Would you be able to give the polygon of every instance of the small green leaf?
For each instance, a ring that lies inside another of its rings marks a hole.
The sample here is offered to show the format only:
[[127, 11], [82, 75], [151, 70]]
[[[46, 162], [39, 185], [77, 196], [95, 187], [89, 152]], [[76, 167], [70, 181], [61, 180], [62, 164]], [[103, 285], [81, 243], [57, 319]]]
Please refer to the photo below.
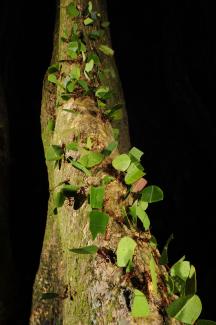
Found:
[[65, 184], [62, 188], [61, 190], [63, 194], [65, 197], [69, 197], [74, 196], [74, 195], [80, 188], [80, 186], [69, 184]]
[[103, 205], [104, 196], [105, 192], [104, 186], [94, 187], [93, 185], [90, 190], [90, 205], [93, 210], [93, 208], [98, 209], [102, 209]]
[[88, 12], [91, 13], [93, 8], [92, 3], [90, 0], [88, 3]]
[[57, 63], [55, 64], [54, 64], [48, 67], [48, 73], [51, 74], [58, 72], [60, 69], [60, 65], [61, 64]]
[[76, 53], [79, 47], [79, 45], [77, 41], [73, 41], [69, 43], [68, 46], [68, 51], [70, 51]]
[[93, 144], [90, 136], [89, 138], [88, 136], [85, 147], [86, 148], [89, 150], [91, 149]]
[[58, 298], [59, 296], [59, 294], [52, 292], [46, 292], [48, 293], [43, 293], [41, 297], [42, 300], [46, 300]]
[[113, 151], [114, 150], [118, 147], [118, 142], [116, 141], [111, 143], [102, 151], [102, 154], [105, 156], [109, 156]]
[[136, 209], [136, 213], [139, 219], [142, 221], [143, 225], [143, 226], [146, 231], [149, 230], [150, 225], [150, 221], [146, 212], [139, 206], [137, 206]]
[[144, 153], [142, 151], [135, 147], [132, 147], [130, 151], [129, 150], [129, 155], [131, 158], [132, 159], [134, 158], [135, 160], [140, 161], [140, 160]]
[[120, 132], [118, 128], [112, 128], [113, 134], [115, 140], [118, 141]]
[[131, 161], [130, 157], [126, 154], [120, 154], [122, 155], [118, 155], [114, 160], [113, 158], [112, 165], [116, 170], [122, 171], [126, 171], [127, 170], [129, 166]]
[[85, 70], [87, 73], [91, 72], [94, 66], [94, 60], [92, 59], [88, 61], [85, 66]]
[[102, 185], [107, 185], [115, 179], [113, 176], [106, 175], [102, 180]]
[[50, 131], [54, 131], [55, 127], [55, 121], [53, 119], [49, 119], [47, 125], [47, 129]]
[[105, 99], [104, 100], [109, 98], [110, 96], [110, 91], [109, 87], [105, 86], [102, 86], [98, 88], [95, 93], [95, 96], [101, 99]]
[[106, 28], [108, 28], [110, 24], [110, 22], [108, 21], [104, 21], [101, 23], [101, 27]]
[[147, 300], [144, 294], [140, 291], [136, 289], [134, 291], [134, 297], [132, 306], [131, 315], [134, 317], [146, 317], [149, 315], [150, 311], [149, 305]]
[[93, 31], [89, 33], [89, 38], [95, 40], [99, 39], [102, 35], [103, 33], [102, 32], [104, 31], [100, 30], [95, 30], [97, 31]]
[[75, 64], [72, 66], [72, 68], [70, 74], [71, 78], [77, 80], [80, 78], [80, 69], [79, 65]]
[[170, 270], [170, 273], [172, 277], [177, 276], [184, 281], [186, 281], [189, 275], [190, 271], [190, 262], [188, 261], [181, 261], [179, 262], [174, 264]]
[[64, 203], [65, 199], [65, 197], [63, 193], [61, 192], [63, 191], [60, 191], [56, 193], [54, 201], [55, 203], [55, 207], [58, 208], [62, 207]]
[[87, 168], [77, 161], [72, 160], [69, 162], [73, 165], [72, 166], [80, 170], [86, 174], [87, 176], [91, 176], [91, 173]]
[[[137, 167], [135, 163], [132, 162], [129, 167], [127, 171], [127, 174], [125, 176], [125, 183], [128, 185], [130, 185], [134, 183], [139, 179], [145, 175], [145, 174], [142, 170]], [[145, 201], [147, 200], [142, 200]]]
[[84, 80], [78, 80], [78, 84], [87, 92], [89, 89], [87, 82]]
[[126, 267], [129, 261], [132, 260], [134, 253], [135, 248], [137, 244], [136, 243], [132, 238], [126, 236], [122, 238], [121, 239], [118, 244], [117, 253], [117, 265], [120, 267]]
[[194, 324], [194, 323], [198, 318], [200, 314], [202, 309], [202, 305], [200, 300], [198, 296], [196, 295], [187, 295], [189, 296], [184, 296], [179, 298], [169, 305], [166, 310], [169, 316], [187, 324]]
[[98, 49], [104, 54], [108, 56], [113, 56], [114, 54], [113, 48], [112, 50], [109, 46], [105, 45], [100, 45]]
[[160, 265], [164, 265], [168, 263], [168, 248], [169, 244], [174, 238], [173, 234], [171, 234], [166, 243], [163, 249], [162, 253], [160, 257], [159, 262]]
[[66, 8], [67, 15], [73, 18], [78, 16], [79, 14], [79, 12], [76, 7], [74, 3], [70, 3]]
[[84, 21], [84, 25], [86, 25], [86, 26], [91, 24], [95, 21], [94, 20], [88, 17], [88, 19], [87, 17]]
[[196, 323], [196, 325], [216, 325], [216, 322], [215, 321], [207, 320], [199, 319]]
[[62, 159], [62, 158], [64, 151], [61, 146], [56, 145], [52, 145], [47, 149], [46, 156], [46, 160], [49, 161], [54, 161]]
[[99, 164], [103, 161], [104, 157], [101, 153], [92, 151], [85, 155], [81, 157], [78, 161], [81, 164], [85, 167], [89, 168], [94, 167], [94, 166]]
[[141, 200], [144, 201], [145, 201], [150, 203], [159, 201], [163, 200], [163, 193], [161, 189], [157, 186], [151, 185], [152, 186], [148, 186], [142, 191], [142, 195]]
[[95, 239], [98, 233], [105, 234], [107, 225], [109, 220], [109, 216], [105, 213], [98, 211], [92, 210], [89, 215], [90, 219], [90, 231], [92, 235], [93, 240]]
[[66, 149], [69, 150], [78, 151], [78, 144], [75, 142], [70, 142], [72, 143], [68, 143], [66, 146]]
[[194, 266], [192, 265], [191, 264], [190, 272], [185, 285], [185, 295], [189, 295], [194, 294], [197, 292], [197, 285], [196, 274], [196, 270]]
[[135, 224], [133, 225], [137, 225], [137, 215], [136, 211], [137, 207], [137, 202], [136, 200], [130, 208], [129, 206], [129, 212], [132, 217], [132, 222]]
[[97, 253], [98, 249], [98, 247], [94, 245], [92, 245], [88, 246], [79, 248], [75, 248], [69, 249], [69, 251], [74, 253], [81, 254], [93, 254]]
[[143, 201], [139, 201], [139, 206], [144, 210], [146, 210], [148, 207], [148, 202]]
[[48, 77], [48, 81], [55, 84], [57, 83], [57, 78], [55, 74], [49, 74]]
[[157, 284], [158, 280], [157, 279], [156, 266], [155, 261], [153, 256], [151, 255], [150, 263], [149, 265], [152, 281], [153, 289], [156, 294], [157, 292]]
[[71, 93], [75, 90], [76, 86], [76, 80], [71, 80], [73, 81], [69, 81], [66, 86], [67, 91], [70, 93]]

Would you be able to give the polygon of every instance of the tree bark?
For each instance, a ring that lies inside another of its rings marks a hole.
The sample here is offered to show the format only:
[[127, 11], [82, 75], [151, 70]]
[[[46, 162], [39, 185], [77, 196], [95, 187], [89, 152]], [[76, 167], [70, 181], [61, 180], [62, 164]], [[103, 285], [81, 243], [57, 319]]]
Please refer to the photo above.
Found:
[[[46, 230], [40, 264], [34, 285], [32, 309], [30, 324], [62, 324], [67, 325], [78, 324], [82, 325], [93, 324], [178, 324], [178, 322], [168, 319], [164, 311], [167, 304], [174, 299], [168, 295], [165, 282], [166, 269], [159, 264], [159, 251], [148, 243], [151, 236], [149, 230], [141, 235], [126, 227], [122, 221], [122, 210], [128, 203], [123, 197], [126, 192], [126, 187], [116, 172], [110, 168], [112, 159], [118, 154], [116, 150], [98, 166], [91, 169], [92, 175], [88, 177], [65, 160], [62, 163], [60, 168], [54, 168], [54, 162], [47, 162], [50, 192]], [[59, 95], [61, 91], [61, 87], [50, 84], [45, 76], [41, 115], [42, 135], [45, 153], [51, 144], [64, 146], [75, 139], [79, 139], [79, 146], [84, 147], [89, 136], [93, 144], [91, 149], [98, 152], [107, 147], [108, 144], [114, 141], [114, 137], [111, 123], [106, 119], [98, 106], [94, 96], [74, 96], [67, 101], [59, 104]], [[78, 28], [83, 34], [87, 49], [87, 53], [100, 44], [111, 46], [109, 32], [107, 28], [101, 40], [89, 41], [86, 30], [91, 31], [91, 27], [84, 26], [80, 18], [72, 19], [66, 15], [66, 8], [69, 4], [70, 0], [61, 0], [57, 12], [57, 16], [52, 63], [61, 62], [62, 66], [59, 78], [70, 71], [75, 62], [67, 59], [67, 44], [61, 40], [65, 30], [70, 31], [75, 20], [78, 24]], [[126, 276], [124, 270], [118, 267], [108, 258], [100, 254], [93, 255], [81, 255], [70, 253], [70, 248], [87, 246], [93, 244], [106, 249], [115, 253], [119, 240], [126, 235], [136, 239], [137, 247], [134, 259], [135, 271], [131, 279]], [[106, 186], [104, 211], [110, 215], [110, 221], [105, 236], [99, 236], [93, 242], [89, 229], [89, 207], [87, 197], [91, 185], [98, 186], [105, 175], [115, 175], [115, 180]], [[71, 184], [82, 185], [85, 194], [80, 193], [80, 201], [85, 195], [85, 202], [77, 210], [66, 201], [55, 216], [53, 212], [55, 207], [54, 198], [58, 184], [67, 181]], [[120, 81], [113, 58], [100, 53], [101, 69], [109, 71], [103, 83], [113, 89], [113, 96], [109, 101], [109, 105], [124, 103]], [[138, 288], [146, 294], [151, 310], [150, 315], [145, 318], [132, 318], [130, 311], [130, 302], [134, 288]], [[130, 145], [126, 111], [124, 106], [123, 118], [118, 127], [120, 128], [119, 151], [123, 152], [128, 151]], [[103, 21], [107, 21], [106, 10], [103, 0], [93, 0], [93, 9], [100, 13]], [[150, 274], [150, 259], [153, 255], [156, 267], [158, 289], [156, 293]], [[87, 5], [87, 0], [76, 0], [74, 2], [81, 13]], [[53, 132], [46, 129], [49, 119], [55, 120], [55, 128]], [[43, 293], [55, 293], [55, 298], [47, 300], [41, 298]], [[75, 113], [68, 112], [72, 109]]]

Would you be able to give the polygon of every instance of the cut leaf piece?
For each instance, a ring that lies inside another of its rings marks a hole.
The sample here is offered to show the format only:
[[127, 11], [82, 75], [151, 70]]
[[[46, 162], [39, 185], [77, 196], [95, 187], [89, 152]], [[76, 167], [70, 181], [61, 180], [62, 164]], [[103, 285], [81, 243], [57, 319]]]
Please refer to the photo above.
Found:
[[110, 24], [110, 22], [108, 21], [104, 21], [101, 23], [101, 27], [106, 28], [108, 28]]
[[55, 121], [53, 119], [49, 119], [47, 125], [47, 129], [50, 131], [54, 131], [55, 127]]
[[126, 267], [129, 261], [131, 261], [133, 257], [135, 248], [137, 244], [136, 243], [133, 239], [127, 236], [125, 236], [119, 241], [117, 251], [117, 265], [120, 267]]
[[130, 151], [129, 152], [129, 156], [130, 154], [131, 158], [133, 158], [138, 161], [140, 161], [140, 160], [144, 153], [142, 151], [135, 147], [132, 147]]
[[194, 324], [194, 323], [198, 318], [200, 314], [202, 309], [202, 305], [200, 300], [198, 296], [196, 295], [187, 295], [189, 296], [184, 296], [179, 298], [169, 305], [166, 310], [169, 316], [187, 324]]
[[144, 294], [140, 291], [136, 289], [134, 291], [134, 297], [132, 306], [131, 315], [134, 317], [146, 317], [149, 315], [150, 311], [148, 302]]
[[67, 13], [69, 16], [73, 18], [78, 16], [79, 14], [79, 12], [76, 7], [74, 3], [70, 3], [66, 8]]
[[70, 74], [71, 78], [77, 80], [80, 78], [80, 69], [79, 65], [75, 64], [72, 66], [72, 68]]
[[141, 207], [142, 206], [137, 206], [136, 209], [136, 213], [139, 219], [142, 221], [143, 225], [143, 226], [146, 231], [149, 230], [150, 225], [150, 221], [147, 214]]
[[87, 168], [77, 161], [71, 160], [70, 163], [76, 168], [80, 170], [86, 174], [87, 176], [91, 176], [91, 173]]
[[141, 200], [151, 203], [156, 202], [163, 200], [163, 193], [161, 189], [157, 186], [152, 185], [147, 187], [143, 190]]
[[182, 261], [177, 263], [170, 269], [170, 273], [172, 277], [177, 276], [183, 280], [184, 281], [186, 281], [189, 275], [190, 271], [190, 262], [188, 261]]
[[105, 86], [102, 86], [98, 88], [95, 93], [95, 96], [103, 100], [105, 100], [109, 98], [110, 98], [110, 91], [109, 87]]
[[110, 46], [104, 45], [100, 45], [98, 49], [103, 53], [108, 56], [113, 56], [114, 54], [114, 50], [109, 47]]
[[62, 207], [64, 203], [65, 199], [65, 197], [63, 193], [61, 192], [63, 191], [60, 191], [56, 193], [54, 201], [55, 203], [55, 207], [58, 208]]
[[55, 74], [49, 74], [48, 77], [48, 81], [55, 84], [57, 83], [57, 78]]
[[106, 175], [102, 180], [102, 185], [107, 185], [116, 178], [113, 177], [113, 176]]
[[191, 264], [190, 272], [185, 285], [185, 295], [189, 295], [194, 294], [197, 292], [197, 285], [196, 274], [196, 270], [194, 266], [192, 265]]
[[62, 158], [64, 151], [61, 146], [55, 145], [51, 145], [48, 149], [46, 153], [46, 160], [49, 161], [54, 161], [62, 159]]
[[[143, 176], [146, 174], [143, 171], [137, 167], [135, 163], [132, 162], [129, 167], [127, 171], [127, 173], [125, 177], [125, 183], [129, 185], [133, 184], [134, 183], [138, 180]], [[145, 201], [147, 200], [142, 200]]]
[[86, 25], [86, 26], [91, 24], [95, 21], [89, 17], [84, 20], [84, 25]]
[[89, 89], [87, 82], [84, 80], [79, 80], [77, 81], [80, 86], [87, 92]]
[[168, 248], [169, 244], [174, 238], [173, 234], [171, 234], [166, 243], [163, 249], [162, 253], [160, 257], [159, 262], [160, 265], [164, 265], [168, 263]]
[[115, 141], [115, 142], [110, 143], [102, 152], [103, 155], [105, 156], [109, 156], [112, 152], [114, 150], [118, 147], [118, 142]]
[[88, 168], [94, 167], [94, 166], [99, 164], [103, 161], [104, 157], [103, 154], [102, 154], [98, 152], [93, 152], [93, 151], [81, 157], [78, 161], [80, 163], [84, 166]]
[[92, 245], [88, 246], [79, 248], [75, 248], [69, 249], [69, 251], [74, 253], [81, 254], [93, 254], [97, 253], [98, 249], [98, 247], [94, 245]]
[[60, 65], [61, 64], [57, 63], [55, 64], [54, 64], [48, 67], [48, 73], [50, 74], [58, 72], [60, 69]]
[[66, 149], [76, 151], [78, 151], [78, 144], [75, 142], [70, 142], [72, 143], [68, 143], [66, 146]]
[[95, 60], [91, 59], [86, 63], [85, 68], [85, 70], [87, 73], [91, 72], [94, 66], [94, 61]]
[[121, 171], [125, 171], [127, 170], [129, 166], [131, 161], [130, 157], [126, 154], [120, 154], [122, 155], [118, 155], [112, 162], [112, 166], [117, 170]]
[[109, 220], [109, 216], [105, 213], [98, 211], [93, 211], [95, 210], [91, 211], [89, 215], [90, 219], [90, 229], [92, 236], [93, 240], [95, 239], [98, 233], [105, 234], [107, 225]]
[[90, 190], [90, 204], [92, 209], [102, 209], [103, 205], [104, 196], [105, 192], [104, 186], [94, 187], [93, 185]]
[[216, 325], [216, 322], [214, 321], [209, 320], [199, 319], [196, 323], [196, 325]]

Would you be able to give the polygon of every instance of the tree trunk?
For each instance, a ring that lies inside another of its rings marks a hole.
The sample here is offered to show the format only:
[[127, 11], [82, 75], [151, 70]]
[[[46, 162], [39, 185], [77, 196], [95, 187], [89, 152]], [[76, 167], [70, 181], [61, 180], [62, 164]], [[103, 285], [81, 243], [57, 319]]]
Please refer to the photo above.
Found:
[[[50, 194], [46, 230], [40, 264], [34, 285], [32, 311], [30, 324], [62, 324], [67, 325], [78, 324], [82, 325], [91, 324], [159, 324], [177, 324], [178, 322], [169, 319], [164, 312], [166, 306], [174, 298], [168, 296], [165, 282], [166, 268], [159, 265], [159, 251], [148, 242], [151, 237], [149, 230], [141, 235], [126, 227], [123, 221], [122, 208], [127, 207], [128, 203], [123, 197], [126, 192], [126, 187], [118, 173], [112, 169], [111, 160], [119, 153], [115, 149], [111, 155], [105, 158], [101, 164], [91, 169], [91, 176], [88, 176], [68, 163], [69, 154], [62, 160], [61, 165], [54, 169], [54, 162], [47, 161], [49, 180]], [[61, 72], [58, 76], [57, 86], [47, 81], [47, 74], [44, 83], [41, 117], [42, 132], [45, 154], [51, 144], [64, 147], [72, 141], [77, 140], [80, 147], [84, 147], [89, 137], [91, 138], [92, 150], [98, 152], [106, 148], [108, 144], [114, 141], [114, 135], [112, 127], [120, 128], [119, 151], [123, 152], [128, 151], [130, 144], [128, 134], [127, 119], [125, 107], [122, 121], [112, 125], [99, 108], [95, 96], [91, 94], [84, 96], [75, 92], [69, 100], [65, 101], [60, 99], [62, 88], [59, 84], [70, 71], [76, 62], [83, 71], [83, 64], [81, 55], [75, 60], [68, 59], [67, 50], [68, 43], [62, 40], [66, 29], [69, 33], [75, 22], [82, 33], [87, 50], [86, 55], [96, 50], [101, 62], [99, 66], [105, 73], [102, 80], [103, 85], [109, 86], [113, 93], [112, 97], [107, 101], [110, 106], [124, 102], [120, 82], [113, 57], [105, 55], [96, 49], [100, 44], [111, 46], [109, 32], [106, 27], [103, 34], [99, 39], [90, 41], [87, 33], [95, 30], [95, 26], [99, 26], [99, 22], [85, 26], [83, 22], [83, 16], [72, 19], [65, 11], [71, 0], [61, 0], [58, 7], [52, 63], [61, 62]], [[105, 237], [100, 235], [93, 242], [89, 228], [89, 206], [87, 197], [91, 185], [98, 186], [105, 175], [111, 175], [116, 178], [106, 186], [104, 210], [110, 217]], [[130, 236], [136, 240], [137, 246], [133, 262], [135, 266], [135, 270], [131, 278], [125, 275], [125, 271], [117, 266], [110, 256], [104, 256], [104, 254], [88, 255], [75, 254], [69, 251], [70, 248], [96, 245], [101, 248], [100, 252], [111, 252], [115, 254], [119, 240], [124, 236]], [[61, 208], [54, 215], [55, 207], [54, 198], [59, 189], [58, 184], [65, 182], [82, 186], [82, 191], [77, 194], [79, 208], [75, 210], [74, 203], [66, 200]], [[132, 318], [130, 310], [130, 302], [134, 288], [138, 288], [146, 294], [150, 307], [151, 313], [145, 318]], [[106, 9], [102, 0], [93, 0], [93, 11], [100, 12], [102, 21], [107, 21]], [[153, 255], [157, 276], [157, 291], [150, 276], [150, 259]], [[88, 4], [86, 0], [76, 0], [74, 2], [82, 16]], [[93, 80], [87, 80], [89, 84], [94, 83], [94, 87], [98, 87], [101, 83], [94, 73]], [[51, 132], [47, 127], [51, 120], [55, 120], [55, 128]], [[46, 293], [50, 295], [41, 296]]]

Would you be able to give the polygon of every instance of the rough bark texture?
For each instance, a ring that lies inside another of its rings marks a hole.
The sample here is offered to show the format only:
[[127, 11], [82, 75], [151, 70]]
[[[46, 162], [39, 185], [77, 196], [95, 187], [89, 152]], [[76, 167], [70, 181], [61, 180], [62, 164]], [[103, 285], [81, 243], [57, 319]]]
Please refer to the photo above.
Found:
[[[129, 229], [123, 224], [122, 208], [129, 203], [122, 197], [126, 193], [126, 189], [117, 173], [110, 167], [112, 159], [119, 152], [115, 151], [100, 164], [92, 169], [92, 176], [88, 177], [63, 160], [60, 168], [54, 168], [54, 162], [47, 162], [50, 188], [50, 195], [46, 230], [40, 265], [34, 287], [32, 311], [30, 324], [62, 324], [66, 325], [109, 324], [177, 324], [177, 322], [168, 319], [163, 312], [165, 307], [173, 298], [168, 296], [165, 281], [166, 269], [159, 265], [159, 252], [149, 244], [150, 232], [146, 232], [141, 235]], [[84, 146], [89, 135], [93, 144], [92, 150], [100, 151], [114, 140], [112, 127], [109, 121], [105, 119], [92, 96], [72, 98], [57, 108], [56, 103], [60, 89], [46, 81], [47, 75], [44, 84], [41, 119], [43, 140], [45, 152], [50, 144], [64, 145], [79, 138], [79, 145]], [[75, 209], [66, 201], [63, 207], [59, 209], [57, 215], [53, 214], [54, 205], [53, 198], [58, 183], [68, 180], [71, 184], [82, 185], [83, 191], [78, 194], [80, 201], [87, 196], [91, 185], [99, 185], [104, 175], [115, 175], [115, 181], [111, 182], [106, 188], [104, 211], [110, 215], [110, 220], [107, 231], [106, 236], [100, 236], [93, 242], [90, 234], [88, 217], [89, 207], [86, 199], [79, 209]], [[122, 268], [118, 268], [111, 257], [98, 254], [92, 256], [86, 255], [77, 255], [70, 252], [69, 248], [86, 246], [93, 244], [115, 253], [120, 238], [126, 235], [133, 237], [137, 243], [136, 253], [134, 259], [135, 270], [130, 277], [126, 276]], [[54, 40], [53, 63], [66, 58], [66, 45], [60, 39], [64, 29], [70, 30], [73, 23], [71, 19], [67, 17], [65, 8], [71, 2], [68, 0], [61, 0], [58, 13]], [[130, 302], [134, 287], [146, 293], [151, 309], [150, 317], [145, 318], [134, 318], [130, 316]], [[101, 54], [102, 68], [108, 68], [113, 72], [107, 76], [106, 83], [115, 92], [110, 104], [123, 103], [121, 86], [113, 59]], [[120, 127], [120, 151], [127, 151], [129, 147], [129, 142], [126, 113], [124, 109], [124, 117]], [[153, 287], [149, 266], [152, 255], [156, 264], [158, 290]], [[106, 12], [101, 0], [94, 0], [93, 7], [106, 19]], [[56, 293], [58, 297], [48, 300], [41, 299], [42, 294], [48, 292]], [[62, 71], [67, 72], [74, 63], [70, 60], [62, 62]], [[55, 118], [55, 132], [48, 131], [47, 124], [50, 118]], [[87, 5], [87, 1], [74, 1], [80, 11]], [[103, 38], [103, 44], [111, 44], [108, 31]], [[86, 37], [87, 50], [91, 50], [92, 44]], [[82, 24], [78, 26], [85, 35], [85, 28]], [[74, 114], [62, 109], [73, 110]], [[73, 151], [68, 154], [73, 155]]]

